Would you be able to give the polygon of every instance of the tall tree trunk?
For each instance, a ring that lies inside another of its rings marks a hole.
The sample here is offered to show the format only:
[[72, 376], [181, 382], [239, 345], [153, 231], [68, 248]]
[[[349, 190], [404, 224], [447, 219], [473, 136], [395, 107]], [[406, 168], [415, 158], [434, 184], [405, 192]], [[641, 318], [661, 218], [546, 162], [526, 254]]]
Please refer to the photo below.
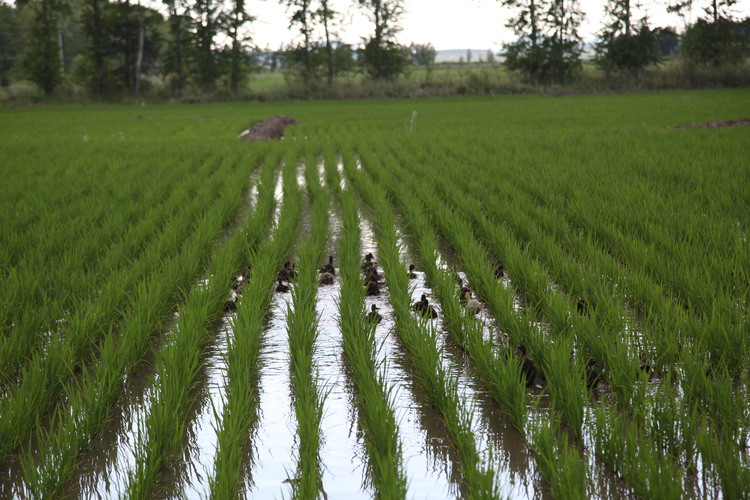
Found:
[[139, 16], [138, 14], [139, 27], [138, 48], [135, 69], [134, 95], [138, 97], [141, 93], [141, 86], [142, 68], [144, 51], [145, 41], [145, 17], [143, 8], [139, 6]]
[[57, 27], [58, 54], [60, 65], [60, 75], [64, 75], [65, 71], [64, 64], [64, 48], [63, 43], [62, 22], [58, 20]]
[[625, 0], [625, 13], [624, 17], [625, 25], [625, 35], [629, 38], [631, 34], [631, 5], [630, 0]]
[[328, 25], [329, 15], [328, 4], [327, 0], [322, 1], [324, 11], [323, 14], [323, 21], [325, 34], [326, 46], [327, 70], [327, 84], [329, 87], [333, 85], [334, 73], [334, 65], [332, 45], [330, 39], [329, 29]]
[[241, 49], [239, 41], [239, 36], [238, 32], [239, 28], [239, 21], [237, 18], [237, 14], [235, 13], [234, 25], [232, 35], [232, 58], [231, 63], [230, 86], [232, 93], [236, 94], [239, 88], [240, 72], [240, 61]]

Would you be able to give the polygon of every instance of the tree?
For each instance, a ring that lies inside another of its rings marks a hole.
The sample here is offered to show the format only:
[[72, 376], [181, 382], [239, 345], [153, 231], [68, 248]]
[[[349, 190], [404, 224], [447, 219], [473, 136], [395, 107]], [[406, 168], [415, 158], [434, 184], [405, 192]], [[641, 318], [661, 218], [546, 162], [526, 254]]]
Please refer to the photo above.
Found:
[[694, 24], [688, 27], [682, 37], [681, 53], [684, 58], [691, 63], [716, 66], [738, 64], [742, 62], [747, 55], [750, 44], [748, 37], [750, 21], [740, 22], [720, 17], [717, 21], [710, 22], [704, 19], [700, 19]]
[[313, 15], [322, 23], [324, 28], [326, 60], [327, 78], [327, 85], [330, 86], [333, 84], [334, 76], [336, 72], [335, 67], [336, 60], [331, 39], [333, 35], [331, 28], [336, 16], [337, 12], [331, 9], [329, 0], [320, 0], [320, 5], [319, 9]]
[[416, 44], [412, 43], [410, 47], [410, 56], [413, 63], [419, 66], [425, 66], [425, 81], [429, 82], [432, 76], [434, 66], [436, 58], [436, 51], [431, 43], [423, 44]]
[[290, 23], [290, 28], [296, 25], [302, 37], [302, 42], [291, 49], [295, 58], [300, 64], [301, 69], [300, 73], [304, 82], [309, 83], [314, 77], [315, 70], [311, 55], [312, 47], [312, 23], [311, 0], [283, 0], [287, 5], [288, 8], [294, 8]]
[[107, 91], [109, 76], [109, 72], [107, 56], [107, 48], [109, 44], [108, 30], [105, 24], [104, 10], [108, 4], [105, 0], [86, 0], [82, 13], [82, 29], [86, 42], [85, 55], [86, 61], [82, 71], [85, 82], [94, 95], [101, 96]]
[[31, 9], [33, 16], [29, 33], [25, 45], [25, 50], [23, 54], [22, 65], [29, 77], [46, 95], [50, 95], [53, 91], [62, 81], [62, 75], [60, 69], [61, 64], [58, 47], [58, 20], [61, 12], [65, 6], [61, 0], [33, 0], [24, 8]]
[[645, 17], [636, 22], [638, 27], [634, 27], [633, 16], [633, 9], [641, 7], [631, 0], [608, 0], [606, 7], [606, 13], [610, 21], [600, 33], [600, 39], [596, 46], [596, 62], [598, 66], [608, 72], [625, 70], [635, 74], [648, 65], [659, 63], [660, 58], [660, 52], [657, 44], [656, 33], [649, 28]]
[[581, 68], [580, 56], [582, 51], [581, 39], [578, 33], [578, 28], [583, 18], [583, 14], [580, 9], [577, 0], [552, 0], [547, 12], [546, 23], [549, 33], [543, 41], [544, 56], [543, 73], [545, 80], [563, 83]]
[[17, 10], [8, 5], [0, 4], [0, 86], [8, 86], [10, 82], [10, 73], [15, 65], [19, 50], [21, 34], [21, 28], [17, 14]]
[[392, 78], [404, 72], [408, 63], [408, 49], [396, 43], [395, 36], [401, 29], [398, 23], [400, 18], [403, 14], [402, 0], [359, 0], [360, 5], [366, 10], [370, 19], [374, 24], [374, 35], [366, 41], [363, 53], [363, 65], [368, 74], [375, 79], [385, 79]]
[[239, 85], [244, 76], [242, 68], [246, 67], [247, 59], [245, 48], [245, 44], [249, 39], [249, 37], [243, 36], [241, 32], [245, 24], [255, 19], [246, 12], [245, 4], [245, 0], [234, 0], [228, 21], [229, 35], [232, 42], [231, 46], [230, 67], [230, 88], [232, 92], [236, 94], [239, 89]]
[[186, 29], [189, 23], [189, 19], [186, 8], [181, 0], [161, 0], [167, 8], [169, 16], [168, 20], [170, 37], [169, 45], [170, 49], [167, 53], [165, 60], [165, 68], [167, 72], [176, 74], [176, 90], [180, 93], [184, 90], [185, 82], [185, 54], [187, 45], [188, 33]]
[[549, 0], [502, 0], [503, 6], [516, 10], [516, 15], [505, 24], [518, 37], [516, 41], [506, 45], [504, 52], [506, 67], [513, 71], [518, 71], [525, 74], [531, 82], [536, 82], [540, 79], [544, 58], [542, 43], [544, 39], [543, 29], [544, 25], [544, 14], [549, 8]]
[[196, 83], [205, 90], [210, 91], [215, 88], [216, 81], [220, 74], [220, 54], [215, 50], [214, 41], [218, 34], [223, 31], [226, 21], [226, 15], [221, 9], [221, 3], [216, 0], [195, 0], [191, 8], [192, 16], [192, 33], [193, 43], [191, 48], [192, 68]]

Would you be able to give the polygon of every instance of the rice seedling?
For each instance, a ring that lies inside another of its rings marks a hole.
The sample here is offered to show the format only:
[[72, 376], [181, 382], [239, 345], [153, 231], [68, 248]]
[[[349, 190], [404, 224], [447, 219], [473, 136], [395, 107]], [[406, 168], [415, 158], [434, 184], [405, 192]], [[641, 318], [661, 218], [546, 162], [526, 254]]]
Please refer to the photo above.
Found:
[[[364, 438], [369, 458], [369, 479], [380, 498], [406, 498], [407, 481], [403, 469], [403, 459], [391, 397], [392, 388], [378, 375], [375, 357], [374, 324], [366, 321], [364, 307], [365, 292], [362, 282], [360, 267], [361, 241], [359, 218], [356, 199], [351, 191], [334, 190], [343, 212], [343, 232], [339, 243], [340, 271], [342, 283], [339, 307], [339, 319], [342, 336], [343, 354], [351, 371], [351, 377], [359, 397], [358, 414], [359, 423], [365, 429]], [[335, 173], [330, 173], [331, 178], [335, 179]], [[331, 185], [340, 186], [335, 180]], [[332, 170], [327, 162], [328, 171]]]

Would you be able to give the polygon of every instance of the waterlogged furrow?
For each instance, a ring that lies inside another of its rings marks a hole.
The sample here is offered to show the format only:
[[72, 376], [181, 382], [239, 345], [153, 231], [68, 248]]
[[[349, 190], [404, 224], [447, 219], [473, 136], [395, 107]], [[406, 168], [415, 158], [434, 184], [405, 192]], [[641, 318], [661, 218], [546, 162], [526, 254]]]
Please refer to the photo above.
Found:
[[456, 379], [445, 371], [440, 360], [441, 354], [436, 344], [436, 330], [424, 320], [418, 322], [410, 312], [410, 295], [408, 289], [408, 277], [399, 259], [393, 214], [384, 197], [384, 193], [375, 186], [367, 184], [353, 165], [345, 165], [348, 176], [375, 210], [376, 230], [379, 236], [380, 255], [385, 273], [388, 277], [389, 299], [394, 309], [398, 334], [404, 343], [418, 372], [418, 376], [426, 391], [428, 399], [438, 408], [457, 449], [461, 466], [461, 474], [465, 482], [468, 495], [483, 497], [496, 495], [492, 472], [481, 462], [474, 433], [471, 428], [470, 406], [459, 398]]

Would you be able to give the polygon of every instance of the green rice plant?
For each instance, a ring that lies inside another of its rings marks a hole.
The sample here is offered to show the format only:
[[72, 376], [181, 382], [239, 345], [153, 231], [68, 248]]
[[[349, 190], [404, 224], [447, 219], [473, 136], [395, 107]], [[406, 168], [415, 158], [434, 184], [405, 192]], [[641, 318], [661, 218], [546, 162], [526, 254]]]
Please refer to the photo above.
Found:
[[586, 463], [582, 461], [576, 448], [570, 445], [569, 440], [564, 430], [555, 427], [551, 422], [541, 420], [531, 424], [530, 437], [532, 450], [545, 478], [549, 478], [552, 495], [556, 498], [578, 499], [587, 497], [587, 479]]
[[[403, 467], [402, 451], [391, 395], [393, 390], [378, 372], [375, 360], [375, 325], [367, 322], [364, 308], [365, 294], [360, 271], [361, 243], [360, 222], [355, 195], [349, 190], [334, 190], [342, 208], [343, 228], [338, 247], [340, 263], [339, 270], [342, 282], [339, 306], [339, 324], [342, 334], [343, 355], [347, 362], [358, 397], [358, 417], [360, 425], [365, 429], [364, 440], [368, 455], [368, 477], [380, 498], [406, 498], [407, 482]], [[340, 186], [334, 170], [329, 176], [334, 186]], [[333, 164], [326, 162], [326, 171], [331, 173]]]
[[318, 264], [323, 252], [328, 233], [328, 216], [330, 197], [321, 189], [317, 180], [317, 165], [308, 157], [305, 170], [306, 184], [312, 203], [312, 221], [310, 234], [299, 253], [299, 274], [292, 288], [292, 303], [287, 308], [287, 326], [290, 354], [290, 377], [294, 398], [293, 402], [298, 424], [297, 434], [299, 446], [296, 476], [293, 481], [293, 496], [297, 498], [314, 498], [322, 489], [320, 460], [319, 456], [321, 436], [320, 426], [323, 412], [323, 394], [314, 371], [315, 345], [318, 333], [318, 319], [316, 311], [316, 296], [318, 288]]

